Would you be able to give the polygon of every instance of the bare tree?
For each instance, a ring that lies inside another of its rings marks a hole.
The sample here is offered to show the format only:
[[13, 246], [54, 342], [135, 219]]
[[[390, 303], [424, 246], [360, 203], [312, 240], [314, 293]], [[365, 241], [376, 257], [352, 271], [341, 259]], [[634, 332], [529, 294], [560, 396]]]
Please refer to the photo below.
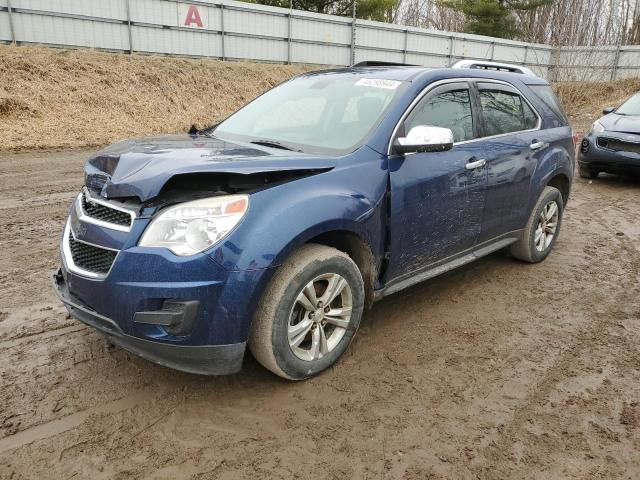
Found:
[[[533, 10], [514, 13], [521, 33], [519, 40], [535, 43], [542, 43], [554, 45], [574, 45], [591, 46], [640, 44], [640, 13], [637, 0], [558, 0]], [[396, 22], [408, 25], [451, 31], [462, 31], [466, 20], [463, 15], [443, 6], [439, 0], [400, 0], [395, 15]]]

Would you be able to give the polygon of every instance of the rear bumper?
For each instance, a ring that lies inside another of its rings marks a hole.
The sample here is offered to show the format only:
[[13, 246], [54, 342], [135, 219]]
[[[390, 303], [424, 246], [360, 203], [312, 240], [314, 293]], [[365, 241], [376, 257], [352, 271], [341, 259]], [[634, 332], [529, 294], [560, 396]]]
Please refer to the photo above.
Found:
[[208, 375], [222, 375], [236, 373], [241, 369], [246, 346], [246, 342], [223, 345], [176, 345], [147, 340], [125, 334], [115, 321], [96, 312], [76, 298], [70, 293], [61, 270], [59, 270], [52, 275], [54, 289], [72, 317], [96, 329], [108, 337], [112, 342], [133, 353], [152, 362], [174, 369], [190, 373]]

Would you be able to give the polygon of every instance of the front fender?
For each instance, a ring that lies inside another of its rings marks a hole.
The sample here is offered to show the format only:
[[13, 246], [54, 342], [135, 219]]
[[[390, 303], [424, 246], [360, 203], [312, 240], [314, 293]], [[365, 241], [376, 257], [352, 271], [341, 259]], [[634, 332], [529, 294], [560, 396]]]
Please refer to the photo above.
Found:
[[378, 158], [373, 161], [355, 161], [329, 171], [270, 188], [251, 195], [249, 210], [240, 225], [222, 244], [211, 252], [212, 258], [226, 269], [232, 271], [261, 269], [279, 266], [294, 249], [316, 236], [330, 231], [343, 230], [355, 233], [371, 247], [373, 253], [377, 256], [383, 248], [385, 195], [387, 186], [386, 160]]

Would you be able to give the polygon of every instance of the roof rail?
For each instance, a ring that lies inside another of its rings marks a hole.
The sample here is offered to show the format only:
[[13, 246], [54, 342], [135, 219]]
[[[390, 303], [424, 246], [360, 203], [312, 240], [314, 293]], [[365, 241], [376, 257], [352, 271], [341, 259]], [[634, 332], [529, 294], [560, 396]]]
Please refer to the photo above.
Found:
[[452, 66], [451, 68], [464, 68], [490, 70], [508, 72], [529, 75], [538, 77], [532, 70], [523, 66], [505, 63], [493, 62], [494, 61], [472, 60], [461, 60]]
[[391, 62], [383, 61], [369, 60], [365, 61], [359, 62], [353, 65], [353, 67], [368, 67], [389, 66], [417, 66], [417, 65], [402, 63]]

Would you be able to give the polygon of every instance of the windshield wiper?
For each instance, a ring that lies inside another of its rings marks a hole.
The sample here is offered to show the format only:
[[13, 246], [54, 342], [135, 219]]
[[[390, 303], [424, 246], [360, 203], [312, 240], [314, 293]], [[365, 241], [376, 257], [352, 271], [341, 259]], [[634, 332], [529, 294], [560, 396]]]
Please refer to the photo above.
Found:
[[263, 140], [259, 140], [251, 141], [250, 143], [263, 146], [291, 151], [295, 151], [299, 152], [302, 150], [297, 150], [288, 146], [285, 145], [277, 141], [265, 139]]
[[215, 124], [208, 126], [201, 129], [198, 128], [194, 125], [193, 124], [188, 132], [187, 132], [189, 135], [196, 136], [200, 135], [205, 136], [212, 138], [216, 138], [215, 137], [212, 132], [218, 125], [219, 124]]

